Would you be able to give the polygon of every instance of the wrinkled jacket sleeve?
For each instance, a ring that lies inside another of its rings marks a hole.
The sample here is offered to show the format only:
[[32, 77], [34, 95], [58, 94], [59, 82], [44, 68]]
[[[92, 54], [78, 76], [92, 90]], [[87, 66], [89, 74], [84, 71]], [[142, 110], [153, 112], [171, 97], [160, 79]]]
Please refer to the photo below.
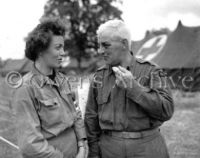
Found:
[[127, 96], [137, 103], [153, 118], [157, 119], [161, 121], [165, 121], [169, 120], [172, 116], [174, 111], [174, 106], [172, 96], [167, 83], [167, 79], [166, 76], [161, 69], [154, 67], [150, 75], [150, 87], [148, 88], [141, 86], [137, 81], [133, 80], [133, 87], [127, 89]]
[[[76, 109], [76, 118], [74, 124], [74, 128], [78, 142], [79, 141], [83, 139], [86, 139], [86, 134], [84, 122], [82, 117], [82, 113], [79, 105], [77, 104], [79, 104], [78, 99], [79, 98], [78, 93], [78, 89], [74, 89], [72, 93], [71, 92], [72, 96], [72, 100], [74, 101], [74, 105]], [[70, 86], [70, 83], [68, 83], [68, 86]]]
[[93, 83], [91, 83], [90, 86], [89, 91], [88, 98], [86, 106], [85, 117], [85, 123], [87, 134], [89, 149], [89, 158], [98, 157], [100, 156], [100, 152], [98, 142], [99, 142], [100, 130], [99, 122], [98, 117], [98, 108], [95, 95], [95, 88], [93, 87]]
[[77, 118], [74, 125], [74, 129], [76, 134], [76, 136], [78, 140], [79, 142], [79, 140], [84, 139], [86, 138], [86, 134], [84, 122], [82, 118], [81, 110], [79, 108], [77, 111]]
[[31, 95], [30, 87], [26, 86], [22, 86], [16, 91], [15, 96], [13, 102], [13, 107], [17, 122], [17, 133], [18, 143], [21, 153], [22, 154], [24, 158], [63, 158], [63, 154], [52, 146], [48, 144], [47, 140], [42, 135], [40, 129], [41, 131], [40, 121], [38, 117], [38, 115], [34, 105], [33, 95]]

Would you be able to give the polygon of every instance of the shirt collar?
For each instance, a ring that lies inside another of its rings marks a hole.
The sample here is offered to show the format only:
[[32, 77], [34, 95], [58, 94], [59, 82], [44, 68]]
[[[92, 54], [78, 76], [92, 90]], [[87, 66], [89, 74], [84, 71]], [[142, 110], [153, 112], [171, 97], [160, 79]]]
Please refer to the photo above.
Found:
[[46, 84], [50, 85], [54, 85], [58, 87], [60, 87], [62, 84], [65, 78], [63, 74], [62, 74], [57, 70], [54, 69], [53, 71], [55, 71], [55, 77], [54, 81], [50, 79], [47, 75], [42, 74], [35, 66], [35, 64], [33, 64], [32, 67], [32, 72], [34, 77], [37, 81], [38, 82], [39, 82], [40, 87], [42, 87]]

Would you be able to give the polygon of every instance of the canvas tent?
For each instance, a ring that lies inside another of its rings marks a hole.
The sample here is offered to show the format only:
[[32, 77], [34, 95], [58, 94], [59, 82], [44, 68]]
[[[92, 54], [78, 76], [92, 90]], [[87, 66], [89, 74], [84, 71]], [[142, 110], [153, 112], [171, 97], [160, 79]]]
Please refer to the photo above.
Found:
[[12, 71], [16, 71], [22, 74], [23, 75], [29, 71], [30, 71], [32, 66], [32, 62], [26, 58], [22, 58], [24, 59], [8, 59], [5, 63], [5, 64], [0, 71], [0, 72], [2, 76], [7, 76], [5, 75]]
[[[136, 58], [137, 57], [152, 61], [164, 69], [167, 73], [169, 78], [169, 82], [171, 87], [191, 91], [200, 91], [200, 27], [186, 27], [179, 21], [176, 29], [168, 35], [166, 42], [161, 43], [160, 45], [155, 43], [159, 43], [158, 40], [162, 36], [158, 36], [156, 41], [154, 38], [154, 42], [149, 42], [153, 44], [151, 44], [147, 47], [149, 40], [144, 44], [136, 54]], [[161, 49], [155, 49], [155, 45], [157, 48], [163, 48]]]
[[200, 27], [187, 27], [182, 25], [181, 21], [179, 21], [178, 25], [174, 32], [172, 32], [169, 36], [165, 46], [164, 47], [161, 51], [153, 60], [155, 62], [162, 67], [171, 68], [183, 68], [183, 67], [187, 68], [191, 68], [200, 67]]
[[149, 31], [146, 31], [145, 37], [141, 40], [137, 41], [132, 41], [131, 46], [131, 51], [134, 53], [132, 54], [136, 54], [137, 51], [138, 53], [138, 51], [144, 43], [153, 37], [150, 33]]

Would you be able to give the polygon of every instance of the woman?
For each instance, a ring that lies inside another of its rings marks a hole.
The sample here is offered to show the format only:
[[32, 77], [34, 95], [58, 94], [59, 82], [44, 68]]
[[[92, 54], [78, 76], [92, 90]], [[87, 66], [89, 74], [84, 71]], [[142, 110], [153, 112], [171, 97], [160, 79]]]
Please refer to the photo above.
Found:
[[29, 35], [26, 41], [25, 56], [34, 62], [32, 71], [27, 74], [23, 77], [23, 83], [21, 87], [17, 89], [14, 99], [13, 105], [17, 119], [18, 143], [22, 154], [24, 158], [84, 158], [86, 153], [85, 144], [86, 135], [83, 121], [79, 112], [77, 112], [73, 102], [72, 93], [68, 82], [65, 76], [56, 70], [61, 66], [62, 59], [65, 54], [64, 49], [64, 43], [65, 29], [61, 22], [58, 20], [47, 20], [40, 23]]

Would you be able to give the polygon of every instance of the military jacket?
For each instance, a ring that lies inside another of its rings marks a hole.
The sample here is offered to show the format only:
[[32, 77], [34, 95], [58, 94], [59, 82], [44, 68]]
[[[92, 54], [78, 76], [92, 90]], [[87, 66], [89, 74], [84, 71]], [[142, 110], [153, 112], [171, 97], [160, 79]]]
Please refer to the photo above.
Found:
[[174, 106], [170, 90], [168, 89], [166, 74], [159, 68], [155, 64], [139, 59], [133, 58], [132, 63], [126, 68], [131, 72], [135, 79], [133, 81], [133, 87], [123, 88], [116, 86], [115, 81], [116, 77], [110, 66], [103, 66], [97, 70], [91, 83], [86, 107], [85, 118], [85, 122], [88, 136], [88, 140], [90, 149], [89, 156], [96, 156], [99, 154], [99, 150], [98, 143], [101, 132], [105, 130], [118, 131], [136, 132], [153, 129], [159, 127], [163, 122], [168, 120], [171, 118], [174, 111]]

